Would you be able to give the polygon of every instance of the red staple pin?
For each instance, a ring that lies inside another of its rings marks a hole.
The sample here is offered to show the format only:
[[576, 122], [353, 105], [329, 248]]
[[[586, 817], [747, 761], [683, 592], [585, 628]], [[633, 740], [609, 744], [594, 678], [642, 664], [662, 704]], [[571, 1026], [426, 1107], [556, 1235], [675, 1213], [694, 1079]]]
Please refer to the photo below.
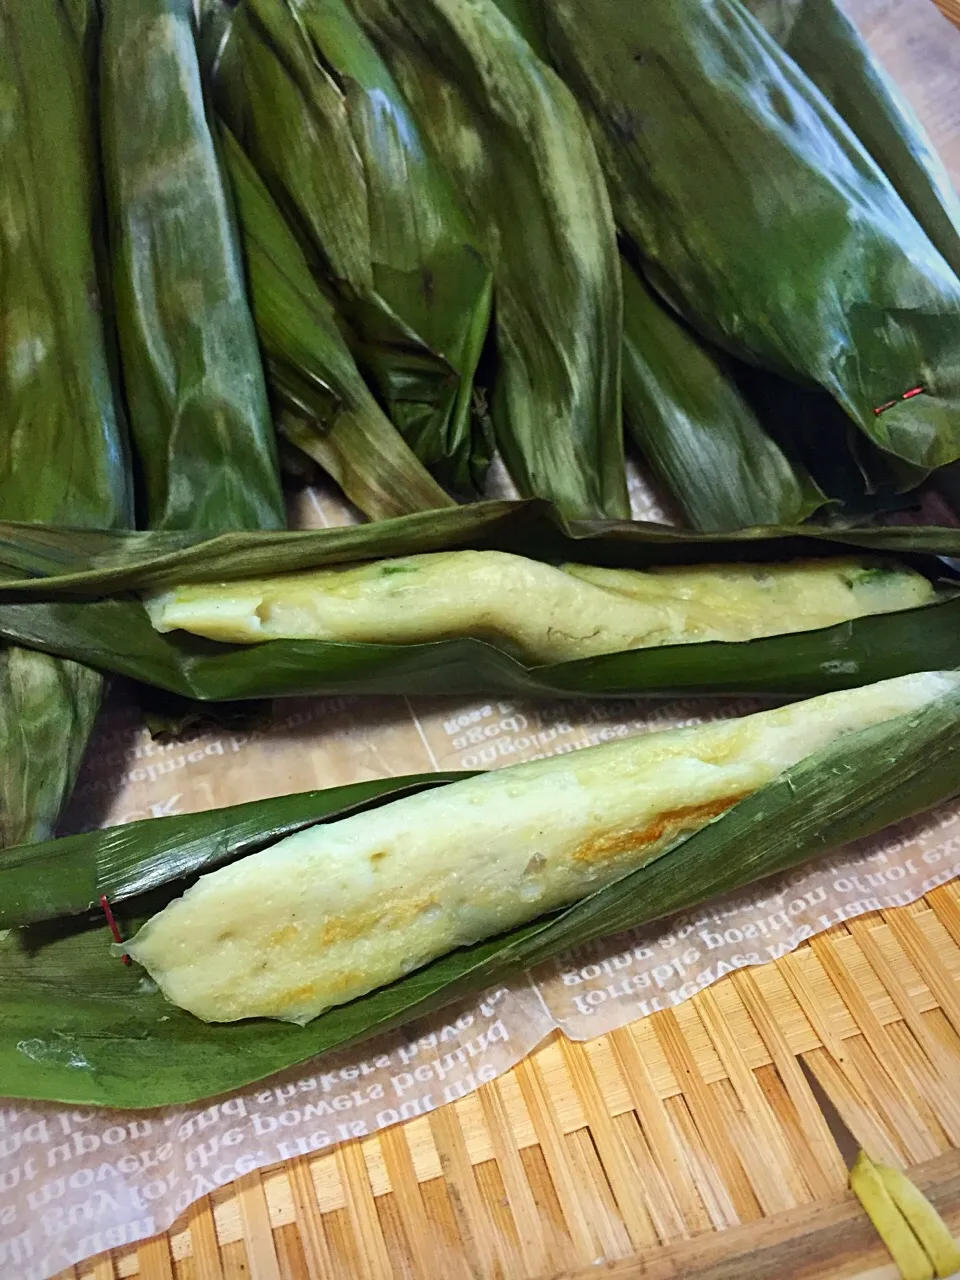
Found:
[[[105, 895], [101, 894], [99, 897], [99, 901], [114, 939], [116, 943], [123, 944], [123, 939], [109, 903]], [[124, 964], [130, 965], [131, 961], [129, 955], [123, 954], [122, 959]]]
[[873, 410], [875, 416], [879, 416], [902, 401], [908, 400], [925, 393], [926, 389], [923, 385], [919, 385], [905, 392], [897, 399], [892, 400], [878, 407]]

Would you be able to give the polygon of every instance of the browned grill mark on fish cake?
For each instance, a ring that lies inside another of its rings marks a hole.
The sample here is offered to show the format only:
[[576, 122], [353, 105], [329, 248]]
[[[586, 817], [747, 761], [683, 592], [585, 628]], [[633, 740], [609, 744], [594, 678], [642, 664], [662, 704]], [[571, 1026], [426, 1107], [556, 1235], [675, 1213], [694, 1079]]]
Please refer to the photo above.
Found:
[[379, 928], [391, 929], [410, 923], [425, 910], [438, 905], [436, 897], [432, 895], [407, 902], [395, 903], [383, 909], [335, 917], [324, 923], [319, 932], [318, 949], [353, 940]]
[[267, 947], [281, 946], [288, 942], [295, 940], [299, 932], [298, 928], [292, 924], [286, 924], [271, 934], [267, 940]]
[[576, 862], [600, 862], [630, 853], [643, 846], [655, 844], [686, 829], [697, 829], [724, 812], [750, 793], [741, 792], [698, 804], [686, 806], [665, 812], [643, 827], [605, 833], [589, 838], [576, 847], [572, 856]]

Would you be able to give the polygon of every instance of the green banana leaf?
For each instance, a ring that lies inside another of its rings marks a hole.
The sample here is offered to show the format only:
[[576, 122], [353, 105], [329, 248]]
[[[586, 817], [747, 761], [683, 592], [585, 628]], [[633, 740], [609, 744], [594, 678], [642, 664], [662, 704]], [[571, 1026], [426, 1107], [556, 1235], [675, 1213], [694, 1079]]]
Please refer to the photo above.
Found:
[[705, 336], [747, 361], [826, 390], [870, 439], [893, 457], [928, 471], [960, 457], [960, 283], [869, 154], [812, 82], [737, 0], [651, 0], [640, 7], [631, 0], [557, 0], [545, 8], [551, 54], [593, 122], [619, 226], [643, 258], [648, 278]]
[[[0, 235], [0, 515], [7, 519], [105, 527], [128, 522], [131, 514], [125, 434], [115, 400], [98, 283], [96, 161], [84, 62], [94, 35], [89, 6], [66, 8], [57, 0], [37, 0], [29, 5], [0, 0], [0, 161], [4, 190]], [[0, 649], [0, 847], [49, 835], [71, 788], [100, 703], [102, 678], [92, 670], [38, 653], [7, 647]]]
[[[765, 432], [721, 361], [668, 307], [658, 302], [638, 271], [621, 255], [623, 298], [622, 389], [624, 424], [661, 487], [671, 496], [692, 528], [710, 532], [756, 525], [798, 523], [823, 505], [824, 495]], [[540, 0], [497, 0], [498, 9], [513, 23], [542, 61], [550, 62], [546, 17]]]
[[496, 0], [498, 9], [513, 25], [542, 61], [549, 63], [548, 28], [541, 0]]
[[72, 791], [101, 702], [104, 681], [101, 673], [73, 661], [10, 645], [0, 646], [0, 851], [23, 842], [48, 838], [53, 832], [60, 813]]
[[384, 64], [340, 0], [244, 0], [230, 17], [213, 24], [216, 53], [211, 72], [216, 108], [252, 160], [279, 205], [310, 249], [313, 267], [332, 285], [346, 320], [345, 335], [359, 363], [373, 379], [391, 419], [417, 455], [450, 490], [470, 496], [481, 491], [491, 452], [488, 428], [474, 405], [474, 377], [489, 322], [492, 283], [450, 185], [423, 145], [418, 128]]
[[448, 505], [450, 501], [381, 410], [364, 381], [338, 327], [332, 306], [315, 281], [299, 244], [249, 160], [226, 126], [220, 126], [222, 153], [231, 179], [243, 241], [252, 309], [275, 400], [282, 406], [278, 424], [282, 432], [333, 477], [351, 502], [373, 520]]
[[115, 404], [99, 302], [94, 248], [95, 162], [83, 67], [76, 39], [57, 0], [40, 0], [26, 7], [15, 0], [1, 0], [0, 65], [3, 87], [0, 162], [4, 176], [4, 217], [0, 224], [2, 333], [0, 375], [3, 445], [0, 455], [0, 514], [6, 519], [108, 526], [126, 520], [130, 509], [124, 434]]
[[522, 495], [549, 498], [570, 518], [616, 517], [630, 514], [624, 473], [620, 394], [621, 289], [614, 227], [605, 185], [587, 128], [570, 93], [490, 0], [421, 0], [415, 5], [386, 0], [353, 0], [353, 7], [390, 66], [426, 136], [460, 192], [494, 265], [498, 374], [492, 411], [497, 443], [511, 477]]
[[60, 7], [66, 17], [83, 52], [86, 64], [93, 74], [96, 63], [97, 45], [100, 21], [99, 0], [60, 0]]
[[472, 775], [465, 772], [412, 775], [358, 783], [256, 801], [195, 814], [143, 820], [94, 832], [29, 844], [8, 850], [0, 869], [0, 930], [97, 910], [101, 894], [113, 905], [210, 870], [255, 852], [288, 835], [326, 819], [359, 812], [386, 797], [391, 799]]
[[936, 604], [892, 614], [865, 617], [828, 628], [743, 642], [672, 645], [529, 668], [490, 644], [468, 638], [413, 645], [359, 644], [282, 640], [247, 646], [215, 643], [182, 632], [156, 633], [135, 591], [190, 581], [220, 581], [367, 559], [462, 547], [505, 550], [553, 561], [567, 560], [639, 568], [656, 564], [778, 560], [823, 554], [897, 553], [935, 579], [949, 574], [941, 558], [960, 555], [960, 529], [900, 527], [842, 530], [810, 527], [705, 535], [639, 522], [566, 523], [544, 503], [494, 502], [417, 514], [369, 525], [300, 532], [225, 535], [204, 541], [183, 534], [87, 534], [0, 524], [0, 637], [24, 646], [72, 658], [199, 700], [226, 700], [313, 693], [423, 693], [622, 696], [626, 694], [759, 693], [792, 696], [850, 687], [911, 671], [960, 665], [960, 597], [948, 594]]
[[[94, 918], [58, 919], [8, 933], [0, 944], [0, 1089], [5, 1096], [135, 1108], [185, 1103], [242, 1086], [329, 1050], [341, 1048], [483, 989], [564, 950], [629, 927], [635, 927], [800, 864], [847, 841], [860, 838], [955, 796], [960, 788], [960, 696], [953, 694], [917, 713], [856, 733], [806, 760], [646, 866], [567, 909], [480, 944], [454, 952], [391, 985], [318, 1017], [304, 1028], [263, 1020], [209, 1026], [166, 1002], [135, 966], [125, 966], [110, 952], [110, 929]], [[138, 850], [148, 868], [148, 883], [182, 874], [175, 848], [158, 858], [149, 823], [140, 824], [122, 854], [127, 882], [135, 881]], [[78, 865], [72, 906], [98, 888], [99, 850], [112, 844], [113, 833], [96, 832], [73, 843], [64, 860]], [[218, 859], [216, 824], [210, 815], [196, 815], [198, 836], [189, 855], [194, 869]], [[124, 904], [117, 916], [124, 936], [178, 888], [173, 886]], [[58, 859], [50, 846], [33, 861], [37, 873], [57, 895]], [[290, 797], [292, 829], [311, 805], [311, 798]], [[32, 856], [26, 848], [10, 877], [25, 885]], [[273, 830], [283, 829], [282, 801], [270, 801]], [[336, 813], [345, 789], [327, 793], [327, 814]], [[191, 819], [178, 819], [187, 840]], [[251, 808], [245, 831], [255, 830]]]
[[636, 271], [622, 258], [624, 305], [623, 342], [623, 411], [625, 424], [655, 476], [681, 508], [691, 527], [708, 532], [756, 526], [799, 523], [824, 504], [824, 495], [803, 469], [794, 466], [762, 426], [719, 360], [651, 291]]
[[[904, 505], [897, 493], [917, 486], [925, 473], [882, 453], [861, 434], [856, 441], [854, 425], [830, 396], [720, 354], [696, 337], [668, 305], [659, 305], [626, 254], [621, 259], [624, 294], [623, 391], [624, 423], [656, 476], [695, 529], [737, 528], [759, 523], [790, 523], [806, 517], [827, 498], [842, 505], [842, 518], [867, 515]], [[498, 7], [511, 19], [543, 60], [551, 61], [546, 12], [542, 0], [497, 0]], [[768, 13], [768, 24], [781, 23], [785, 30], [792, 0], [755, 0], [754, 7]]]
[[946, 168], [915, 113], [860, 36], [854, 24], [834, 0], [744, 0], [748, 8], [830, 102], [882, 170], [934, 245], [956, 274], [960, 272], [960, 203]]
[[88, 598], [194, 582], [217, 582], [416, 553], [459, 548], [498, 549], [549, 561], [574, 561], [607, 566], [644, 568], [657, 565], [778, 560], [827, 554], [888, 553], [911, 558], [936, 574], [938, 558], [960, 554], [960, 527], [906, 525], [840, 528], [809, 524], [777, 528], [761, 527], [722, 533], [701, 533], [645, 521], [568, 521], [546, 502], [497, 500], [418, 513], [369, 524], [291, 531], [236, 531], [213, 536], [204, 532], [85, 530], [0, 521], [0, 600]]
[[205, 107], [195, 43], [192, 0], [112, 0], [105, 6], [100, 64], [100, 109], [112, 264], [125, 391], [144, 492], [145, 522], [157, 528], [275, 528], [286, 524], [274, 433], [228, 193], [224, 186]]

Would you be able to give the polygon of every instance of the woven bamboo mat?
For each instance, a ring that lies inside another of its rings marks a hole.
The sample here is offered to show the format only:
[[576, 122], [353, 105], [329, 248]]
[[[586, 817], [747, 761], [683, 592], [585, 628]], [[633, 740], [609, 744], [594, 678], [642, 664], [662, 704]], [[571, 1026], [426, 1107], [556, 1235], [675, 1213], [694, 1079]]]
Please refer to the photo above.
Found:
[[897, 1274], [846, 1186], [846, 1166], [801, 1061], [862, 1145], [877, 1158], [909, 1167], [956, 1232], [960, 1227], [960, 885], [936, 890], [915, 905], [850, 920], [775, 963], [732, 975], [684, 1004], [583, 1045], [555, 1037], [506, 1075], [463, 1100], [369, 1138], [250, 1175], [195, 1205], [169, 1234], [65, 1271], [62, 1280], [383, 1280], [476, 1280], [595, 1275], [711, 1278], [893, 1277]]

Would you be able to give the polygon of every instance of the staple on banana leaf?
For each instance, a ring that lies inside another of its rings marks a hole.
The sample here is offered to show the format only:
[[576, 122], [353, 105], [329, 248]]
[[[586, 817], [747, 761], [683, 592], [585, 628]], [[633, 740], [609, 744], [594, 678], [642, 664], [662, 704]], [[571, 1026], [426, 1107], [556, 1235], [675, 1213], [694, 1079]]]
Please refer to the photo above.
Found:
[[599, 8], [586, 0], [558, 0], [545, 8], [550, 51], [592, 122], [619, 224], [643, 258], [648, 278], [703, 334], [745, 360], [827, 390], [861, 431], [890, 455], [923, 473], [960, 457], [960, 282], [869, 153], [815, 85], [737, 0], [653, 0], [639, 7], [626, 0], [611, 0]]

